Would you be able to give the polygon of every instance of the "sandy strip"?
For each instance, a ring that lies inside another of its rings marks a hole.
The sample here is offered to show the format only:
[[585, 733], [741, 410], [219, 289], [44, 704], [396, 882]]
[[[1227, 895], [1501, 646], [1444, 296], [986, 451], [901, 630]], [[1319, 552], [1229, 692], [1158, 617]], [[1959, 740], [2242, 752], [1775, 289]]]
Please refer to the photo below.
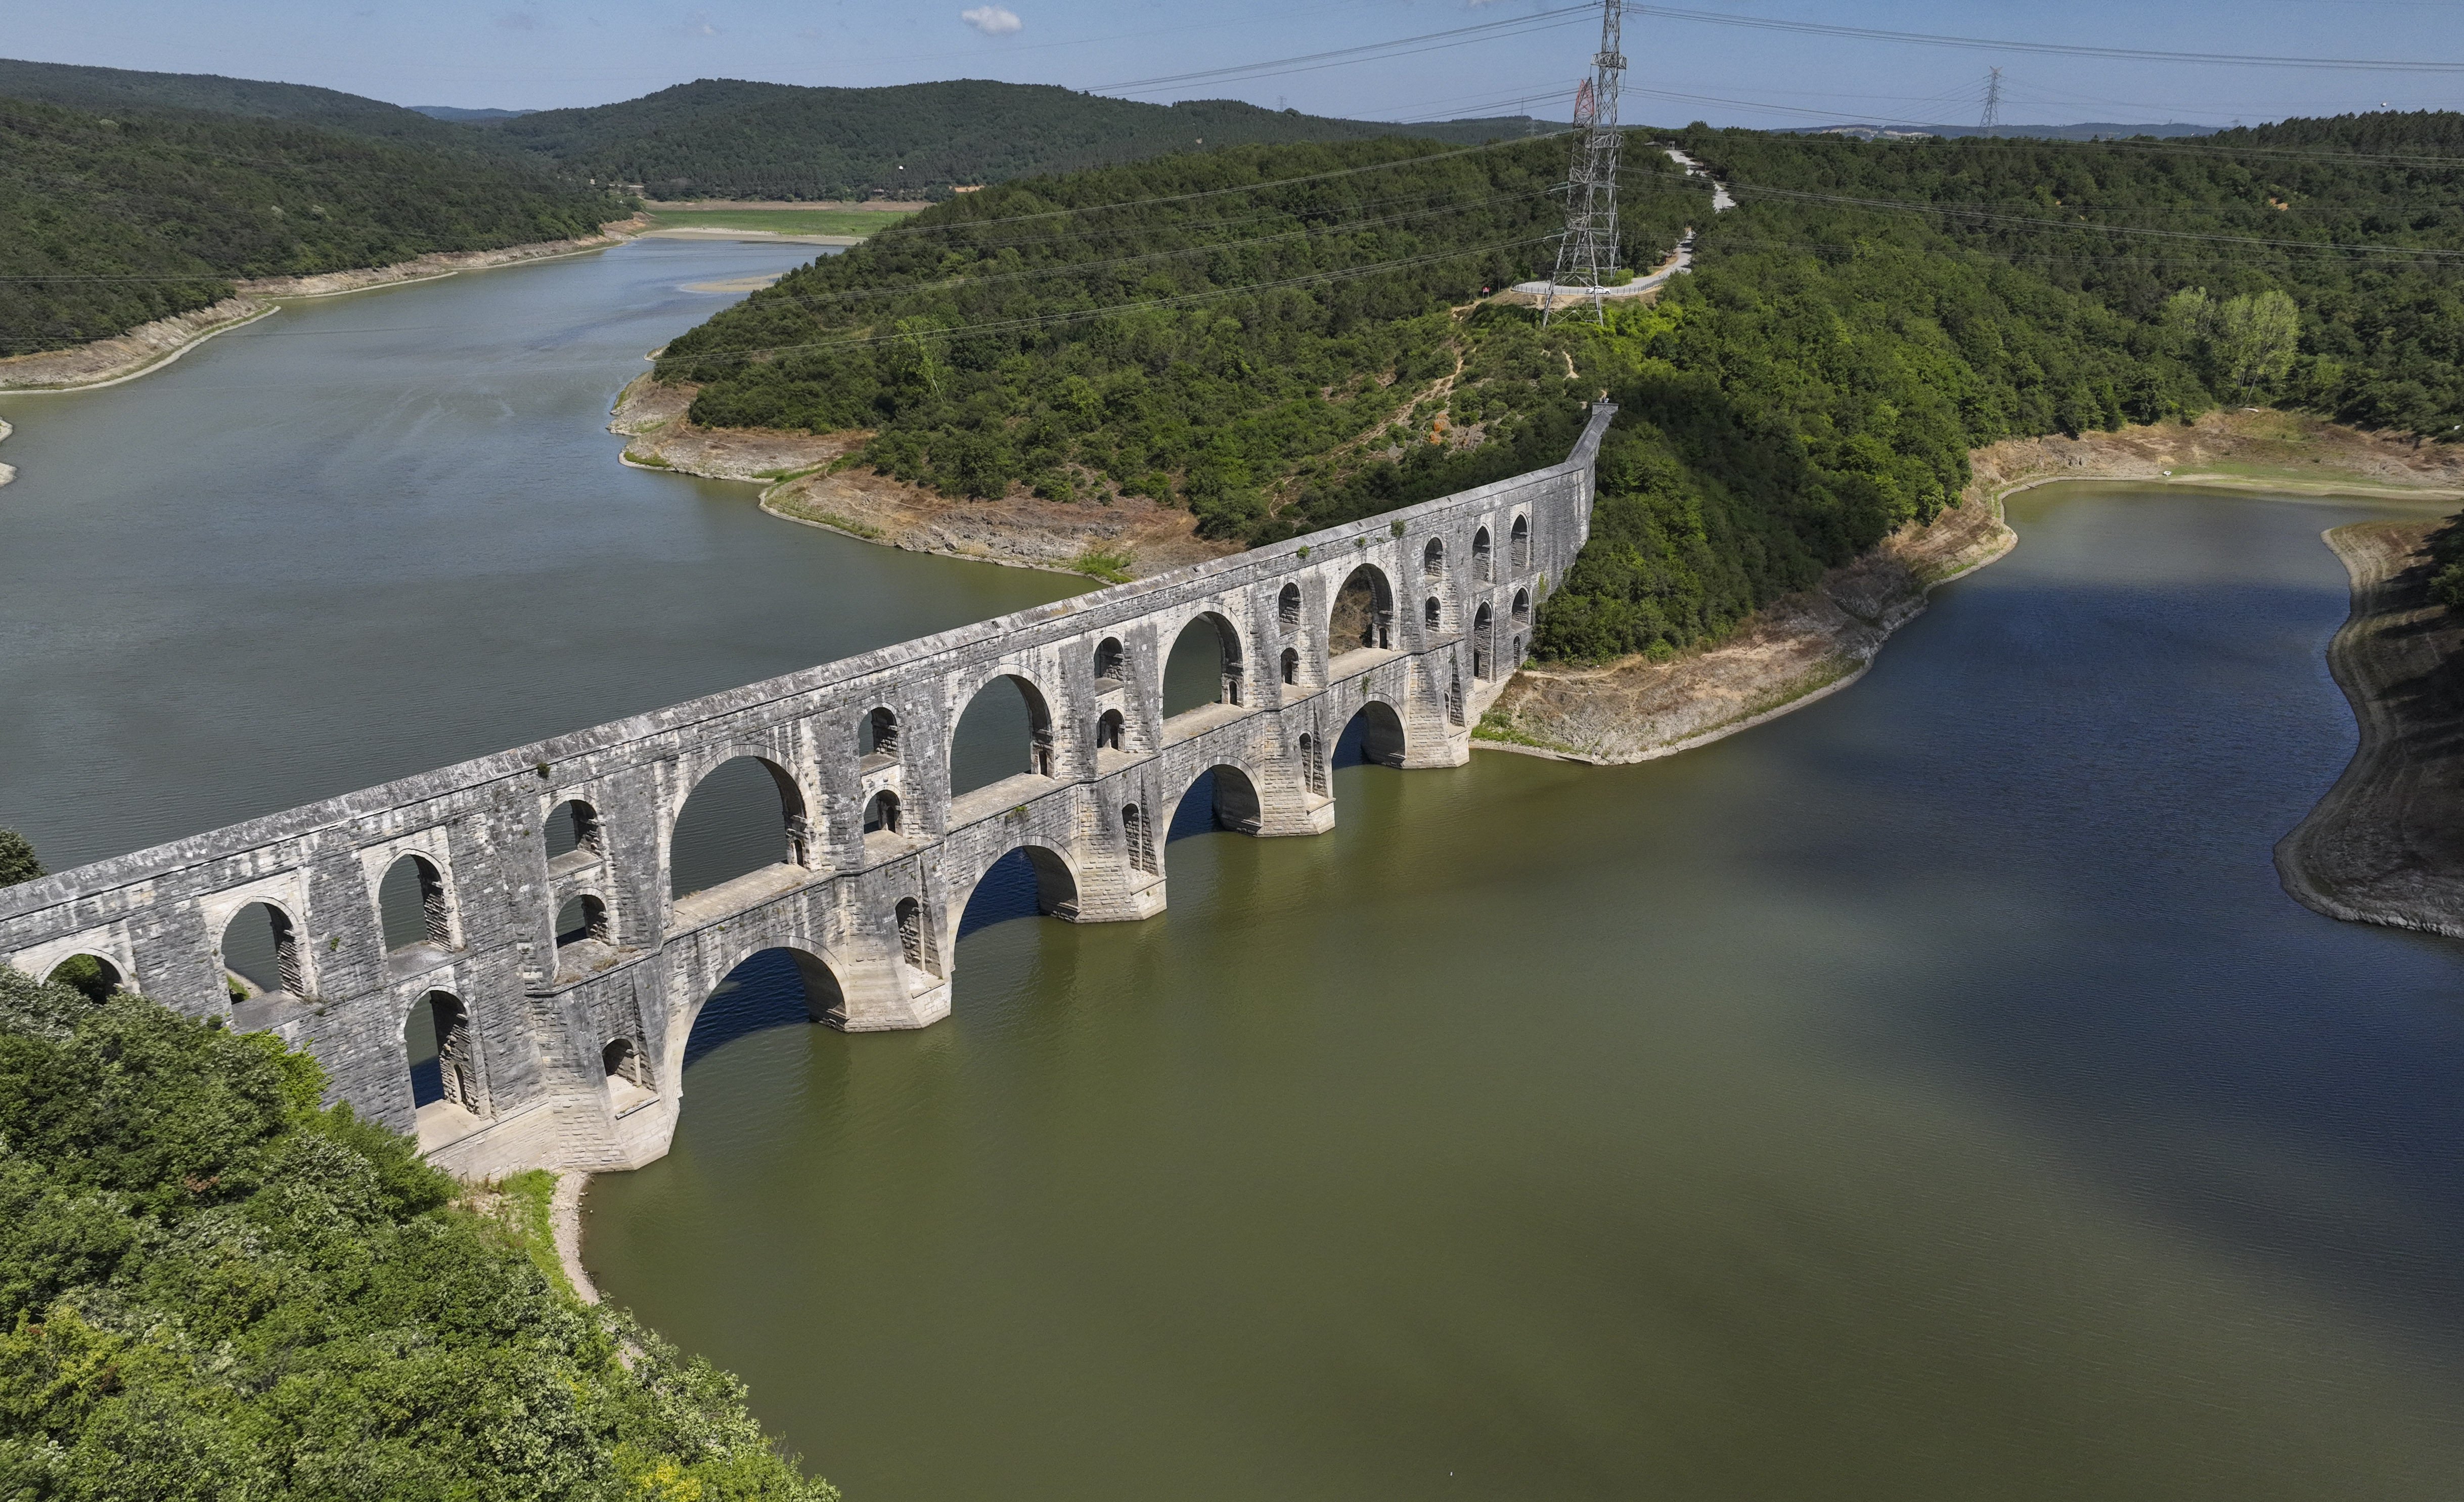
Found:
[[555, 1244], [564, 1273], [578, 1295], [586, 1303], [599, 1304], [603, 1299], [582, 1260], [582, 1199], [591, 1177], [587, 1172], [570, 1169], [559, 1171], [550, 1209]]

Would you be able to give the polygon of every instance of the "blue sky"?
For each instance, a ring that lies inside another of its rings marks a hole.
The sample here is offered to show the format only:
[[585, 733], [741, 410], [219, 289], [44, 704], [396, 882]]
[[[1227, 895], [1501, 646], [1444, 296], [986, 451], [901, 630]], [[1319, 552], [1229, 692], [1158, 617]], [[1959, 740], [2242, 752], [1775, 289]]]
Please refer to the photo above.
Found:
[[[705, 76], [857, 86], [965, 77], [1055, 83], [1144, 99], [1232, 98], [1315, 113], [1402, 120], [1532, 111], [1559, 117], [1592, 49], [1592, 25], [1576, 22], [1399, 56], [1230, 82], [1137, 85], [1159, 77], [1310, 54], [1567, 8], [1570, 0], [462, 0], [376, 5], [351, 0], [93, 0], [69, 6], [19, 0], [0, 39], [0, 53], [25, 58], [316, 83], [403, 103], [545, 108], [611, 101]], [[1989, 65], [2004, 66], [2006, 122], [2187, 121], [2218, 123], [2374, 108], [2464, 107], [2464, 76], [2094, 59], [1840, 39], [1641, 17], [1628, 20], [1629, 121], [1797, 124], [1860, 119], [1972, 122]], [[1859, 6], [1805, 0], [1673, 0], [1687, 9], [1986, 38], [2277, 55], [2464, 60], [2464, 5], [2452, 0], [1873, 0]]]

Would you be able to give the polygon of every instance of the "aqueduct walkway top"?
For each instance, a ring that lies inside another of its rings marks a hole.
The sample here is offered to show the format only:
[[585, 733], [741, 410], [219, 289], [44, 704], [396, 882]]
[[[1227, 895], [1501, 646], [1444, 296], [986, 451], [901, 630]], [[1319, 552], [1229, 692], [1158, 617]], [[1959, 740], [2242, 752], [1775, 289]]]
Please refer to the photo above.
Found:
[[[1601, 403], [1565, 463], [1312, 535], [864, 654], [0, 890], [0, 959], [38, 977], [83, 954], [160, 1002], [310, 1049], [359, 1111], [420, 1137], [439, 1162], [469, 1175], [530, 1166], [632, 1167], [664, 1154], [680, 1102], [685, 1043], [703, 1002], [737, 963], [771, 947], [795, 956], [815, 1015], [847, 1030], [920, 1027], [948, 1013], [957, 919], [987, 869], [1023, 847], [1035, 865], [1041, 909], [1077, 921], [1142, 919], [1164, 907], [1161, 828], [1187, 787], [1211, 770], [1219, 819], [1257, 836], [1325, 832], [1334, 821], [1327, 767], [1334, 738], [1365, 713], [1368, 755], [1397, 766], [1459, 765], [1469, 758], [1469, 728], [1523, 656], [1532, 604], [1570, 565], [1589, 532], [1595, 453], [1614, 409]], [[748, 755], [767, 767], [781, 795], [785, 838], [778, 862], [707, 891], [670, 897], [671, 835], [689, 794], [713, 768]], [[957, 718], [979, 688], [1004, 675], [1020, 685], [1032, 720], [1029, 772], [953, 797], [948, 763]], [[1177, 634], [1202, 619], [1223, 646], [1220, 702], [1164, 718], [1160, 674]], [[278, 959], [275, 984], [233, 988], [225, 935], [243, 909], [268, 916]], [[377, 898], [386, 873], [407, 859], [424, 893], [424, 936], [389, 948]], [[439, 1028], [441, 1102], [416, 1106], [405, 1050], [406, 1019], [422, 1006]], [[555, 817], [569, 821], [571, 848], [551, 855], [543, 835]], [[588, 920], [560, 936], [559, 917], [579, 905]]]

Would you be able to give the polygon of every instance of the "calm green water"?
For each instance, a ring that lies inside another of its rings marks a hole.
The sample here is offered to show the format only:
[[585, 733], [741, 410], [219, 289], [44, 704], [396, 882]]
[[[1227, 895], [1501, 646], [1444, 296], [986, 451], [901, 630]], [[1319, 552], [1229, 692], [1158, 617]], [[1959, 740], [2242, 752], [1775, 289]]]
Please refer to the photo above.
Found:
[[[1134, 927], [986, 920], [957, 946], [957, 1015], [927, 1032], [850, 1038], [800, 1025], [699, 1039], [674, 1154], [594, 1185], [588, 1257], [615, 1298], [753, 1382], [756, 1408], [858, 1502], [1120, 1498], [2447, 1498], [2464, 1461], [2464, 949], [2314, 917], [2277, 891], [2267, 851], [2342, 766], [2353, 732], [2320, 659], [2345, 593], [2320, 529], [2384, 510], [2073, 487], [2026, 498], [2016, 555], [1944, 594], [1852, 692], [1703, 753], [1617, 771], [1485, 754], [1456, 772], [1339, 771], [1335, 834], [1268, 843], [1204, 831], [1168, 845], [1172, 911]], [[786, 265], [786, 249], [646, 243], [600, 256], [314, 304], [214, 342], [144, 382], [76, 397], [0, 398], [21, 480], [0, 494], [0, 822], [33, 831], [56, 865], [89, 859], [1057, 596], [1075, 581], [896, 554], [759, 517], [745, 488], [620, 470], [599, 423], [642, 353], [717, 305], [683, 284]], [[710, 1015], [740, 1029], [791, 997], [755, 964]]]
[[[795, 1025], [734, 1038], [694, 1062], [673, 1154], [593, 1185], [586, 1256], [614, 1298], [750, 1381], [758, 1411], [861, 1502], [1118, 1498], [2452, 1498], [2464, 1462], [2464, 950], [2313, 917], [2279, 893], [2268, 853], [2350, 753], [2351, 722], [2320, 662], [2346, 592], [2318, 533], [2366, 509], [2076, 487], [2022, 505], [2020, 551], [1943, 595], [1855, 690], [1705, 752], [1609, 771], [1485, 754], [1456, 772], [1339, 771], [1340, 828], [1316, 841], [1201, 834], [1168, 846], [1171, 912], [1142, 926], [996, 922], [959, 943], [955, 1017], [926, 1033], [852, 1037]], [[757, 966], [739, 974], [738, 1011], [801, 1007]]]

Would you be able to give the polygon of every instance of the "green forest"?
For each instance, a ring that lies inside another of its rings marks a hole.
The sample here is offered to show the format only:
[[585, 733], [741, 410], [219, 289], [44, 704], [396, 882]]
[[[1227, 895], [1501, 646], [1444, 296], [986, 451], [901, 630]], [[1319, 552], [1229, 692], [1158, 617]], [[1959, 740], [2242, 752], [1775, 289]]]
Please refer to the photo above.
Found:
[[1062, 87], [968, 79], [871, 88], [823, 88], [705, 78], [630, 100], [588, 108], [544, 111], [478, 127], [597, 180], [639, 184], [650, 198], [857, 199], [875, 194], [917, 198], [948, 196], [950, 188], [1115, 165], [1166, 154], [1237, 145], [1370, 139], [1397, 134], [1466, 142], [1524, 134], [1525, 120], [1484, 120], [1405, 127], [1269, 110], [1236, 100], [1200, 100], [1163, 105], [1087, 94]]
[[451, 152], [283, 120], [131, 110], [113, 116], [0, 95], [0, 276], [11, 290], [0, 301], [0, 354], [23, 354], [73, 346], [227, 298], [233, 278], [309, 274], [388, 264], [436, 251], [484, 250], [588, 234], [627, 210], [618, 196], [479, 152]]
[[261, 1033], [236, 1035], [132, 995], [38, 983], [0, 964], [0, 1495], [22, 1502], [219, 1502], [223, 1499], [485, 1498], [492, 1502], [698, 1497], [703, 1502], [830, 1502], [838, 1493], [778, 1454], [744, 1408], [742, 1385], [700, 1359], [689, 1360], [627, 1317], [578, 1301], [564, 1286], [547, 1238], [543, 1172], [474, 1192], [423, 1162], [409, 1140], [319, 1102], [325, 1080], [314, 1061]]
[[873, 432], [855, 460], [957, 497], [1023, 487], [1066, 501], [1145, 494], [1188, 508], [1204, 535], [1262, 543], [1560, 458], [1591, 396], [1617, 400], [1592, 545], [1544, 605], [1533, 649], [1542, 657], [1587, 660], [1708, 644], [1750, 611], [1957, 499], [1971, 449], [1999, 439], [2189, 417], [2222, 403], [2284, 405], [2443, 439], [2464, 416], [2460, 116], [2420, 115], [2294, 122], [2188, 142], [1860, 141], [1692, 128], [1667, 137], [1726, 180], [1741, 206], [1714, 215], [1705, 186], [1635, 134], [1620, 187], [1626, 263], [1647, 268], [1693, 225], [1698, 261], [1652, 304], [1617, 308], [1604, 329], [1482, 300], [1482, 291], [1545, 268], [1565, 161], [1556, 140], [1448, 151], [1402, 142], [1250, 148], [1009, 184], [931, 210], [841, 257], [825, 258], [671, 342], [659, 377], [697, 385], [697, 422]]

